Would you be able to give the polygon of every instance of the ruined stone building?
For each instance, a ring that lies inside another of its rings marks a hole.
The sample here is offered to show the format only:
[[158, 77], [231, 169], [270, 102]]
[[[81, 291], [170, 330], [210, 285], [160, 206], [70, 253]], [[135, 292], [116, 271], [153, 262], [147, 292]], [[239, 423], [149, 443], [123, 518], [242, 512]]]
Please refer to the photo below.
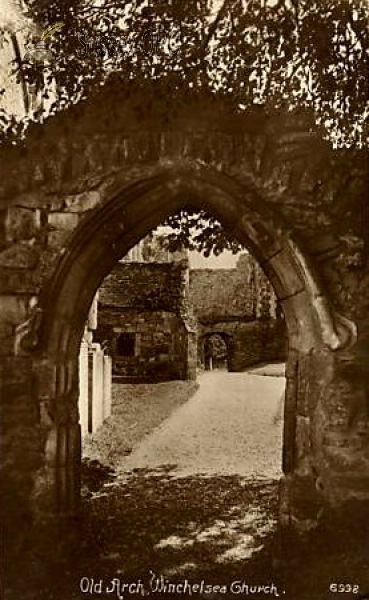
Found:
[[152, 263], [154, 262], [161, 263], [177, 261], [182, 261], [188, 259], [188, 252], [184, 249], [173, 251], [169, 250], [164, 242], [165, 240], [165, 234], [156, 231], [150, 233], [141, 240], [133, 247], [129, 250], [125, 256], [121, 258], [119, 262], [127, 263], [134, 262], [147, 262]]
[[[100, 289], [99, 298], [98, 323], [96, 338], [107, 350], [113, 358], [113, 374], [116, 381], [156, 381], [172, 379], [194, 379], [196, 375], [196, 325], [191, 317], [188, 301], [188, 262], [184, 260], [167, 262], [120, 262], [106, 279]], [[132, 254], [137, 257], [137, 248]]]
[[220, 366], [233, 371], [241, 371], [250, 366], [265, 361], [284, 360], [286, 353], [286, 334], [282, 311], [278, 308], [276, 298], [271, 285], [254, 259], [248, 254], [240, 255], [235, 269], [189, 269], [186, 252], [170, 252], [160, 244], [158, 236], [151, 234], [130, 250], [104, 281], [99, 294], [98, 325], [95, 338], [113, 358], [113, 374], [116, 381], [154, 381], [170, 379], [190, 379], [196, 376], [196, 367], [207, 369]]
[[211, 347], [216, 340], [223, 340], [225, 348], [223, 366], [232, 371], [241, 371], [250, 366], [264, 361], [286, 360], [286, 334], [283, 314], [279, 307], [271, 285], [260, 267], [250, 254], [241, 254], [235, 269], [196, 269], [190, 271], [190, 293], [191, 303], [198, 322], [198, 342], [200, 363], [209, 369], [209, 361], [212, 357]]

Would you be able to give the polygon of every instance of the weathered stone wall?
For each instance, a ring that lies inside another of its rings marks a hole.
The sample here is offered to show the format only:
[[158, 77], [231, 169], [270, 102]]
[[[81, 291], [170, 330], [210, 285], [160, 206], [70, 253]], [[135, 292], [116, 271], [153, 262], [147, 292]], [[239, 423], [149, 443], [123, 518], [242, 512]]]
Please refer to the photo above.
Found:
[[242, 371], [249, 367], [260, 363], [278, 361], [285, 361], [287, 356], [287, 337], [285, 327], [283, 320], [268, 320], [262, 321], [258, 320], [250, 323], [241, 323], [237, 329], [232, 339], [232, 351], [230, 356], [229, 367], [229, 371]]
[[238, 268], [232, 269], [190, 269], [190, 292], [192, 304], [197, 317], [202, 322], [215, 322], [228, 319], [239, 320], [251, 320], [256, 318], [256, 293], [252, 269], [244, 271]]
[[[182, 329], [182, 320], [175, 313], [157, 310], [151, 311], [138, 311], [115, 307], [114, 308], [100, 305], [99, 318], [100, 324], [97, 331], [97, 339], [108, 344], [109, 352], [113, 360], [113, 377], [115, 381], [155, 381], [187, 378], [187, 358], [184, 342], [180, 343], [181, 338], [185, 335]], [[119, 354], [118, 339], [123, 332], [132, 336], [134, 347], [133, 355], [127, 356]]]
[[227, 354], [228, 370], [234, 372], [239, 372], [259, 363], [278, 361], [285, 361], [287, 356], [288, 344], [288, 340], [284, 321], [281, 319], [276, 320], [254, 320], [245, 322], [241, 321], [221, 321], [205, 325], [199, 324], [199, 346], [200, 364], [204, 366], [204, 351], [203, 347], [207, 337], [214, 333], [220, 334], [224, 340], [227, 346]]
[[99, 90], [96, 95], [41, 125], [32, 125], [24, 142], [0, 150], [0, 276], [1, 436], [2, 518], [6, 523], [7, 539], [15, 544], [49, 515], [51, 523], [65, 515], [75, 515], [78, 508], [78, 467], [80, 458], [78, 414], [78, 351], [89, 306], [97, 288], [119, 258], [162, 221], [185, 206], [210, 212], [254, 254], [271, 282], [286, 317], [289, 343], [285, 422], [285, 453], [280, 522], [304, 527], [304, 519], [312, 523], [353, 502], [369, 502], [368, 358], [369, 354], [369, 241], [366, 155], [361, 151], [331, 149], [315, 127], [312, 117], [303, 113], [265, 112], [262, 108], [237, 114], [218, 99], [189, 94], [169, 115], [166, 105], [132, 92], [116, 81]]
[[260, 318], [275, 318], [277, 301], [272, 285], [254, 258], [249, 254], [241, 254], [238, 258], [236, 267], [231, 269], [191, 269], [190, 274], [190, 291], [192, 303], [197, 316], [203, 322], [232, 319], [249, 320]]
[[[184, 261], [172, 263], [124, 263], [117, 265], [101, 286], [99, 297], [99, 316], [97, 334], [99, 341], [108, 345], [110, 354], [113, 358], [113, 372], [115, 380], [148, 381], [195, 378], [196, 372], [196, 364], [191, 347], [195, 342], [188, 332], [187, 277], [188, 263]], [[126, 353], [119, 350], [119, 338], [127, 334], [132, 345]]]
[[187, 261], [165, 263], [149, 263], [145, 262], [123, 263], [118, 264], [104, 280], [99, 292], [100, 311], [102, 306], [114, 306], [123, 309], [162, 311], [172, 312], [178, 314], [185, 309], [185, 302], [186, 272], [188, 268]]

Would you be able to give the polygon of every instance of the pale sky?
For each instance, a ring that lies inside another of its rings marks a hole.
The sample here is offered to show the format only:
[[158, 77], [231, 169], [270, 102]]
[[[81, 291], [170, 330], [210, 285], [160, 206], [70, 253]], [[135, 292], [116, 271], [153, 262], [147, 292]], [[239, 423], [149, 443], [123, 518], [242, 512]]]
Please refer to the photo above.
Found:
[[23, 29], [25, 25], [26, 19], [22, 13], [19, 6], [15, 0], [0, 0], [0, 26], [4, 27], [10, 31], [14, 32]]
[[230, 251], [226, 251], [222, 252], [219, 256], [214, 256], [212, 253], [209, 258], [204, 257], [202, 254], [196, 251], [190, 251], [189, 254], [190, 269], [201, 269], [205, 268], [212, 269], [228, 269], [235, 268], [237, 260], [238, 260], [239, 254], [234, 255]]

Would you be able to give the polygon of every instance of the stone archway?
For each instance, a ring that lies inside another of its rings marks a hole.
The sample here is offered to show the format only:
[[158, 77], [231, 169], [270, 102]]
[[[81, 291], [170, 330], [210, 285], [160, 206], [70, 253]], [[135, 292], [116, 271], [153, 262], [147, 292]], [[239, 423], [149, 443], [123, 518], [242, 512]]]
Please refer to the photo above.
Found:
[[[36, 494], [52, 507], [53, 498], [57, 498], [56, 511], [73, 515], [78, 502], [77, 470], [79, 457], [77, 399], [77, 359], [80, 340], [89, 306], [101, 281], [115, 264], [116, 260], [167, 216], [186, 205], [186, 199], [190, 198], [191, 207], [204, 207], [234, 232], [242, 244], [254, 252], [270, 279], [285, 313], [289, 337], [284, 446], [284, 471], [294, 493], [300, 484], [305, 503], [308, 496], [315, 509], [319, 503], [315, 485], [319, 472], [312, 444], [305, 445], [312, 426], [309, 416], [299, 414], [298, 404], [311, 402], [296, 385], [296, 372], [299, 364], [305, 362], [309, 386], [313, 385], [319, 363], [320, 393], [322, 398], [329, 381], [330, 355], [347, 341], [350, 330], [340, 327], [304, 256], [282, 220], [265, 206], [259, 197], [256, 211], [253, 207], [256, 198], [245, 202], [245, 190], [208, 169], [182, 163], [178, 166], [172, 166], [163, 173], [123, 189], [101, 208], [97, 208], [76, 228], [52, 276], [40, 295], [38, 309], [41, 315], [36, 373], [43, 410], [46, 439], [45, 447], [49, 462], [38, 473]], [[286, 520], [296, 508], [291, 506], [288, 492]], [[300, 513], [298, 518], [304, 522], [306, 515]], [[305, 434], [297, 433], [303, 425]]]
[[215, 330], [213, 332], [204, 334], [200, 339], [201, 347], [201, 353], [203, 357], [203, 364], [206, 370], [212, 370], [218, 368], [222, 368], [228, 370], [229, 364], [229, 356], [231, 340], [231, 336]]
[[[316, 522], [319, 513], [353, 497], [369, 498], [362, 482], [368, 480], [365, 439], [358, 453], [355, 429], [348, 431], [349, 406], [348, 395], [352, 394], [360, 406], [362, 392], [343, 379], [336, 366], [345, 358], [355, 364], [356, 325], [349, 318], [361, 312], [349, 310], [327, 277], [335, 235], [308, 218], [311, 193], [321, 194], [322, 185], [332, 195], [332, 156], [304, 118], [289, 119], [229, 115], [224, 107], [200, 106], [196, 112], [187, 108], [168, 125], [163, 115], [140, 120], [130, 104], [122, 104], [120, 95], [107, 88], [95, 101], [75, 107], [31, 133], [25, 150], [11, 149], [1, 167], [5, 173], [0, 195], [6, 209], [2, 213], [6, 248], [2, 256], [4, 291], [2, 298], [2, 325], [8, 336], [3, 352], [5, 398], [8, 398], [5, 470], [7, 481], [4, 495], [18, 494], [20, 507], [8, 516], [16, 528], [20, 513], [37, 522], [51, 516], [75, 515], [78, 509], [80, 444], [77, 404], [78, 388], [78, 351], [87, 312], [99, 284], [122, 255], [168, 216], [187, 206], [205, 209], [221, 221], [256, 258], [271, 281], [285, 315], [289, 339], [285, 417], [281, 524], [301, 526]], [[323, 223], [330, 218], [330, 201], [324, 195], [318, 212]], [[354, 476], [342, 477], [341, 468], [347, 459]], [[102, 107], [112, 109], [102, 123], [97, 119]], [[320, 246], [319, 262], [311, 249], [318, 239]], [[347, 317], [339, 316], [333, 305], [344, 311]], [[24, 440], [21, 448], [17, 441], [20, 430]], [[343, 439], [346, 450], [337, 452]]]

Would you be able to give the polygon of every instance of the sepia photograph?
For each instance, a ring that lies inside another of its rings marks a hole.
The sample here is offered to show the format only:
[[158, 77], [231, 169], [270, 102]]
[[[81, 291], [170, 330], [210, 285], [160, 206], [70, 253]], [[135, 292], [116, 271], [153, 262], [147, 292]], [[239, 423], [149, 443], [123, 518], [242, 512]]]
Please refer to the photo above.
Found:
[[196, 599], [369, 600], [369, 177], [368, 142], [369, 92], [369, 3], [365, 0], [0, 0], [0, 600], [167, 600]]

